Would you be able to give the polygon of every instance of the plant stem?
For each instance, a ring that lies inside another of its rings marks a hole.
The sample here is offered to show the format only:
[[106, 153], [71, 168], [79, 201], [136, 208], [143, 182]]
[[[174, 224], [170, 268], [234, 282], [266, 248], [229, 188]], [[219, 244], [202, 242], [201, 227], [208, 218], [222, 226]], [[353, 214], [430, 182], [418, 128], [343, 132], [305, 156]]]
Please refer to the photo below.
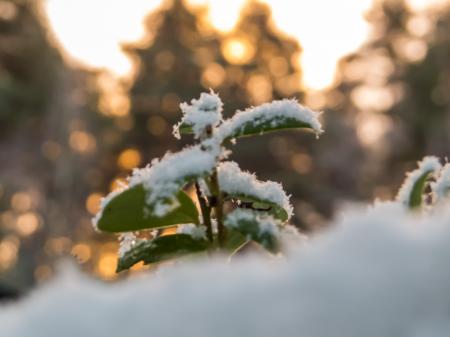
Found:
[[213, 242], [213, 237], [211, 221], [211, 208], [207, 203], [206, 199], [203, 195], [199, 186], [198, 182], [195, 183], [196, 193], [199, 202], [203, 220], [203, 224], [205, 225], [207, 233], [207, 236], [210, 242]]
[[222, 247], [225, 241], [225, 233], [223, 221], [223, 200], [218, 181], [218, 174], [216, 168], [211, 175], [211, 185], [212, 193], [214, 197], [214, 204], [215, 212], [218, 228], [218, 236], [219, 246]]

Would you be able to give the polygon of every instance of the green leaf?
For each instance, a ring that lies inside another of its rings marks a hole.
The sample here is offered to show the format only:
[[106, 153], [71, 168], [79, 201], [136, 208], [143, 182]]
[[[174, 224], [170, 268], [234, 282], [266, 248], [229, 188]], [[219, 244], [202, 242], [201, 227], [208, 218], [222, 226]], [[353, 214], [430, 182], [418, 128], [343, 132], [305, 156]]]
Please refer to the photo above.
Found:
[[138, 262], [142, 261], [146, 264], [160, 262], [188, 255], [202, 252], [208, 249], [209, 244], [208, 241], [201, 239], [195, 239], [186, 234], [175, 234], [173, 235], [162, 236], [154, 239], [137, 243], [136, 245], [123, 255], [123, 257], [119, 258], [116, 272], [119, 272], [128, 269]]
[[296, 119], [282, 116], [274, 116], [273, 118], [267, 119], [264, 115], [263, 117], [250, 120], [242, 124], [238, 127], [232, 130], [232, 131], [226, 138], [226, 140], [236, 138], [257, 135], [280, 130], [285, 129], [296, 129], [300, 128], [307, 129], [312, 129], [312, 126], [310, 124], [300, 121]]
[[262, 211], [271, 215], [275, 218], [283, 222], [287, 221], [289, 217], [288, 211], [276, 203], [272, 202], [268, 200], [259, 199], [255, 196], [251, 195], [237, 194], [226, 194], [224, 199], [237, 199], [245, 203], [249, 203], [251, 209], [258, 211]]
[[179, 126], [178, 130], [180, 134], [193, 134], [193, 130], [192, 125], [191, 125], [187, 123], [183, 123]]
[[249, 242], [249, 241], [246, 236], [245, 236], [241, 233], [238, 231], [232, 229], [228, 229], [226, 233], [226, 240], [224, 244], [223, 249], [230, 252], [230, 256], [234, 255], [236, 252], [240, 250], [243, 246]]
[[146, 191], [141, 183], [124, 191], [111, 199], [104, 208], [100, 218], [97, 224], [98, 229], [107, 232], [127, 232], [145, 229], [151, 229], [167, 227], [183, 223], [198, 223], [198, 212], [194, 203], [183, 191], [179, 191], [175, 197], [179, 205], [163, 217], [159, 217], [153, 214], [151, 209], [146, 202]]
[[254, 241], [260, 244], [269, 251], [273, 253], [276, 253], [280, 251], [280, 244], [277, 230], [270, 230], [267, 225], [270, 224], [272, 229], [279, 225], [270, 215], [263, 215], [254, 211], [241, 209], [237, 209], [226, 216], [225, 221], [225, 226], [232, 231], [236, 231], [243, 235], [248, 240]]
[[423, 198], [423, 194], [426, 187], [428, 178], [432, 175], [434, 171], [433, 170], [429, 170], [429, 171], [424, 172], [415, 182], [410, 192], [408, 206], [412, 209], [420, 207], [422, 204]]

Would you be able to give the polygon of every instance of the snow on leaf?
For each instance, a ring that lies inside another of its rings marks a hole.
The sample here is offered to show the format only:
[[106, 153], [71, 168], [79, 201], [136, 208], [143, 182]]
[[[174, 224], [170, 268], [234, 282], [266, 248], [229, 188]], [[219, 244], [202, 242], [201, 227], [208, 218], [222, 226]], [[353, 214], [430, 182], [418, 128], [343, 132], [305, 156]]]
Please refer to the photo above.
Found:
[[141, 241], [139, 240], [133, 232], [126, 232], [128, 233], [124, 233], [119, 236], [119, 249], [118, 251], [119, 257], [123, 257], [125, 253], [126, 253], [131, 249], [137, 244]]
[[449, 197], [450, 195], [450, 163], [446, 163], [442, 169], [441, 170], [438, 177], [437, 176], [436, 182], [432, 183], [431, 185], [434, 196], [435, 201], [440, 201], [445, 199]]
[[263, 214], [251, 210], [238, 208], [226, 216], [224, 223], [227, 228], [238, 231], [249, 239], [259, 243], [270, 252], [275, 253], [279, 252], [280, 248], [279, 239], [279, 228], [281, 225], [278, 221], [268, 214]]
[[189, 196], [180, 190], [176, 193], [174, 197], [178, 206], [163, 216], [154, 215], [153, 208], [148, 205], [147, 200], [147, 196], [148, 192], [144, 189], [143, 184], [137, 184], [126, 189], [114, 195], [112, 198], [108, 199], [108, 203], [104, 205], [98, 218], [96, 224], [98, 230], [109, 232], [127, 232], [145, 229], [163, 228], [183, 223], [197, 223], [199, 214], [195, 205]]
[[239, 111], [230, 119], [225, 121], [218, 129], [218, 137], [223, 140], [244, 136], [259, 134], [280, 129], [297, 128], [305, 128], [312, 129], [318, 135], [323, 132], [321, 125], [318, 119], [319, 114], [298, 103], [296, 99], [285, 99], [263, 104], [259, 106], [250, 108], [243, 111]]
[[407, 177], [400, 189], [396, 198], [396, 200], [406, 207], [412, 208], [416, 208], [421, 206], [423, 197], [423, 192], [426, 185], [427, 179], [431, 176], [436, 174], [440, 170], [441, 166], [438, 158], [433, 156], [428, 156], [418, 163], [419, 167], [415, 170], [411, 172], [407, 173]]
[[256, 176], [248, 172], [241, 171], [237, 163], [233, 162], [224, 162], [220, 164], [218, 171], [219, 177], [220, 189], [231, 197], [246, 199], [255, 202], [268, 204], [271, 208], [280, 208], [275, 210], [273, 214], [285, 222], [292, 216], [293, 210], [289, 200], [289, 198], [283, 189], [281, 184], [270, 181], [265, 182], [257, 180]]
[[209, 174], [215, 166], [218, 153], [212, 150], [206, 150], [200, 145], [189, 147], [177, 153], [171, 154], [167, 154], [160, 160], [154, 159], [150, 167], [134, 171], [132, 176], [129, 181], [131, 186], [141, 183], [147, 191], [147, 203], [152, 206], [154, 214], [158, 216], [163, 216], [178, 206], [175, 197], [176, 193], [187, 183], [192, 180]]
[[177, 229], [177, 233], [182, 234], [190, 235], [193, 239], [200, 240], [202, 239], [205, 240], [207, 239], [206, 234], [206, 228], [203, 226], [197, 226], [194, 224], [182, 224], [184, 225], [180, 225]]
[[208, 126], [215, 127], [222, 121], [222, 110], [223, 104], [219, 96], [212, 91], [209, 93], [201, 93], [199, 100], [193, 99], [190, 104], [181, 102], [180, 107], [183, 113], [182, 119], [178, 124], [174, 126], [173, 134], [178, 139], [180, 139], [180, 133], [189, 133], [190, 130], [198, 140], [203, 134], [204, 136], [205, 130]]

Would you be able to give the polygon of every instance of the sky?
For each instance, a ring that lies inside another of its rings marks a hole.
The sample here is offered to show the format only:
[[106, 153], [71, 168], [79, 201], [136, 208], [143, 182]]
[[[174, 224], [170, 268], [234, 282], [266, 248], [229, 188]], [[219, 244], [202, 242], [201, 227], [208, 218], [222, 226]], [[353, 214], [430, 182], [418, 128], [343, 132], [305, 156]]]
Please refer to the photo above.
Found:
[[[161, 0], [46, 0], [45, 7], [51, 27], [58, 44], [63, 48], [68, 59], [88, 67], [104, 68], [121, 77], [125, 77], [132, 72], [132, 62], [121, 50], [121, 43], [139, 40], [144, 34], [142, 19], [160, 4]], [[261, 0], [271, 6], [275, 22], [279, 29], [298, 40], [303, 48], [301, 63], [303, 71], [303, 83], [306, 88], [318, 90], [323, 89], [332, 84], [336, 65], [340, 58], [358, 48], [365, 40], [371, 30], [364, 18], [364, 14], [370, 7], [372, 0], [297, 0]], [[222, 31], [230, 30], [238, 18], [240, 9], [245, 4], [245, 0], [188, 0], [193, 5], [209, 5], [209, 18], [214, 27]], [[448, 0], [408, 0], [412, 7], [419, 9], [436, 2], [442, 2]]]

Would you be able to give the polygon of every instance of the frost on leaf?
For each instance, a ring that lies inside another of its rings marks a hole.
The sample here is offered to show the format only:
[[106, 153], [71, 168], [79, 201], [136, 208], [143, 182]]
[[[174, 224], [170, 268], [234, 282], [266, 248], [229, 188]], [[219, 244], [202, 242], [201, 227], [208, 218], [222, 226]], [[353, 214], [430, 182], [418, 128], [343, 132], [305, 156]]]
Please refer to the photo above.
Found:
[[267, 103], [242, 111], [238, 111], [232, 118], [224, 122], [219, 128], [218, 133], [218, 137], [223, 140], [236, 138], [236, 137], [252, 135], [281, 129], [298, 128], [307, 128], [313, 130], [317, 135], [323, 132], [321, 125], [318, 119], [319, 114], [298, 103], [295, 99], [288, 100], [287, 99]]
[[267, 204], [272, 210], [272, 214], [284, 221], [288, 220], [292, 215], [293, 211], [288, 197], [280, 184], [275, 182], [269, 181], [264, 182], [257, 179], [255, 175], [248, 172], [241, 171], [237, 163], [233, 162], [223, 162], [219, 167], [219, 183], [222, 191], [226, 193], [230, 197], [261, 204]]
[[440, 201], [445, 199], [449, 197], [450, 195], [450, 163], [446, 163], [440, 172], [440, 173], [435, 182], [431, 184], [433, 193], [434, 195], [435, 201]]
[[152, 161], [152, 165], [143, 169], [135, 170], [129, 181], [130, 186], [142, 183], [147, 192], [147, 202], [156, 216], [163, 216], [178, 206], [175, 196], [178, 191], [188, 182], [199, 177], [203, 177], [211, 172], [215, 166], [217, 153], [214, 151], [207, 151], [202, 149], [201, 145], [198, 145], [184, 149], [180, 152], [173, 154], [166, 154], [160, 161], [156, 159]]
[[194, 133], [195, 138], [200, 138], [205, 132], [205, 130], [208, 126], [213, 127], [217, 126], [222, 120], [222, 110], [223, 104], [219, 96], [212, 91], [209, 93], [201, 93], [199, 100], [193, 99], [190, 104], [186, 103], [181, 103], [180, 105], [183, 115], [181, 122], [174, 126], [173, 134], [176, 138], [180, 139], [180, 133]]
[[185, 234], [191, 236], [193, 239], [200, 240], [202, 239], [205, 240], [207, 239], [206, 234], [206, 228], [203, 226], [197, 226], [194, 224], [182, 224], [184, 225], [180, 225], [177, 229], [177, 233], [181, 234]]
[[426, 185], [427, 179], [431, 176], [436, 174], [440, 170], [441, 166], [438, 158], [433, 156], [428, 156], [418, 163], [419, 167], [415, 170], [411, 172], [407, 173], [407, 177], [405, 181], [401, 187], [398, 193], [396, 200], [401, 203], [404, 207], [415, 208], [421, 206], [423, 197], [423, 193]]
[[118, 252], [119, 258], [123, 257], [127, 252], [131, 250], [134, 246], [140, 242], [140, 241], [133, 232], [126, 232], [128, 233], [124, 233], [119, 236], [119, 248]]
[[273, 253], [279, 252], [280, 248], [279, 236], [280, 234], [279, 228], [282, 225], [278, 221], [268, 214], [261, 214], [261, 213], [246, 209], [237, 209], [226, 216], [224, 224], [228, 229], [237, 231], [244, 235], [248, 239], [257, 242], [269, 251]]

